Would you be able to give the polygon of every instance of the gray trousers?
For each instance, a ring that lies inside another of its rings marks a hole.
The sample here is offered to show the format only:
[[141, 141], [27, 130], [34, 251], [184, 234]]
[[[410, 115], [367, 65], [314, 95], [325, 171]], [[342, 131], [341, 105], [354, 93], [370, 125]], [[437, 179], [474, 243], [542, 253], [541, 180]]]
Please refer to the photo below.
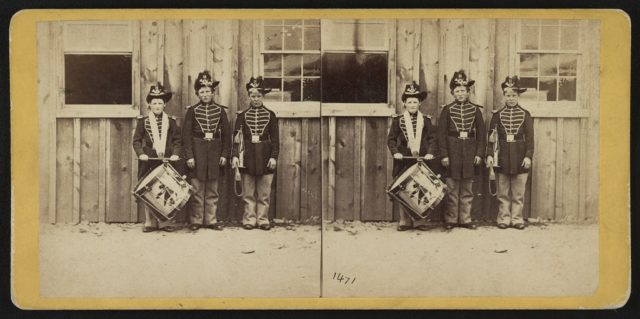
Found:
[[268, 216], [270, 201], [271, 186], [274, 174], [260, 175], [255, 176], [253, 175], [243, 174], [242, 180], [243, 182], [243, 194], [242, 198], [244, 203], [244, 210], [242, 222], [245, 225], [264, 225], [269, 224]]
[[218, 179], [209, 180], [202, 182], [196, 178], [192, 178], [191, 181], [195, 191], [191, 199], [190, 206], [190, 224], [207, 225], [217, 224], [216, 215], [219, 196], [218, 187]]
[[472, 178], [460, 179], [446, 178], [446, 184], [449, 191], [445, 200], [445, 213], [444, 215], [446, 223], [455, 224], [466, 224], [471, 223], [471, 209], [473, 198], [472, 184], [473, 180]]
[[398, 225], [401, 226], [405, 226], [416, 227], [418, 226], [427, 224], [427, 218], [418, 220], [413, 220], [411, 216], [407, 211], [408, 209], [401, 204], [394, 202], [394, 206], [398, 207], [399, 214], [399, 218]]
[[523, 224], [524, 222], [522, 214], [524, 203], [524, 197], [528, 175], [528, 173], [516, 174], [513, 175], [498, 173], [497, 196], [499, 204], [497, 219], [497, 223], [501, 224], [512, 225]]

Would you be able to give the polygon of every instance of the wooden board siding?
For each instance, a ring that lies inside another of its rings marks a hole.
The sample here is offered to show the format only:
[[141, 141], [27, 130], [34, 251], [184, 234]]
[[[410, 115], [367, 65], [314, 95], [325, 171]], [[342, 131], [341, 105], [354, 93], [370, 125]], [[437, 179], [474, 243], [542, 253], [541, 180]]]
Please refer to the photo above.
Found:
[[[113, 118], [55, 117], [62, 102], [61, 23], [49, 22], [39, 24], [38, 59], [38, 95], [41, 145], [40, 204], [42, 221], [70, 223], [83, 222], [137, 222], [143, 217], [131, 195], [131, 189], [137, 181], [137, 163], [130, 143], [135, 123], [132, 118]], [[391, 181], [392, 159], [385, 144], [390, 118], [355, 115], [337, 117], [280, 119], [281, 153], [272, 188], [270, 217], [303, 220], [322, 215], [325, 219], [392, 220], [398, 218], [384, 190]], [[415, 80], [428, 94], [420, 110], [432, 116], [433, 125], [437, 125], [442, 104], [453, 101], [448, 86], [451, 75], [462, 67], [476, 83], [470, 100], [485, 106], [483, 113], [488, 124], [492, 110], [502, 106], [501, 83], [507, 75], [515, 74], [513, 20], [437, 19], [403, 19], [390, 22], [389, 75], [390, 108], [399, 114], [403, 109], [400, 95], [407, 81]], [[228, 107], [227, 114], [233, 126], [238, 111], [248, 107], [248, 98], [244, 86], [250, 77], [259, 75], [260, 44], [258, 40], [259, 22], [248, 20], [147, 20], [136, 23], [138, 42], [134, 56], [134, 103], [140, 105], [140, 114], [147, 113], [146, 94], [151, 84], [160, 81], [174, 94], [164, 110], [177, 117], [180, 126], [187, 106], [197, 102], [192, 83], [199, 72], [208, 68], [220, 83], [214, 100]], [[552, 115], [545, 113], [535, 118], [536, 148], [525, 197], [525, 217], [572, 221], [594, 221], [598, 217], [599, 91], [599, 22], [587, 21], [584, 29], [581, 62], [580, 107], [579, 111], [556, 109]], [[489, 194], [487, 176], [484, 170], [474, 185], [473, 219], [494, 221], [497, 210], [496, 199]], [[219, 219], [224, 220], [240, 220], [243, 211], [242, 202], [233, 195], [232, 171], [228, 167], [220, 181]], [[439, 211], [432, 217], [437, 220], [442, 217]], [[184, 222], [184, 214], [177, 218]]]

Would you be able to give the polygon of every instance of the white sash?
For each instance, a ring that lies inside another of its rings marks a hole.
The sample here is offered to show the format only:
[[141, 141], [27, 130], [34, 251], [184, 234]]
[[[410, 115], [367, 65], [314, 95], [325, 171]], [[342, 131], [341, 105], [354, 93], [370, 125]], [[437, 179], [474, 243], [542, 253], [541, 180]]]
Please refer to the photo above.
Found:
[[420, 146], [424, 124], [424, 119], [423, 114], [419, 111], [417, 111], [417, 121], [415, 131], [414, 130], [409, 111], [404, 111], [403, 115], [408, 138], [408, 145], [413, 155], [414, 154], [419, 154]]
[[169, 127], [169, 120], [167, 114], [164, 112], [162, 112], [162, 132], [160, 133], [157, 125], [156, 118], [155, 114], [153, 112], [149, 112], [149, 120], [152, 133], [153, 143], [153, 147], [158, 155], [158, 157], [164, 157]]

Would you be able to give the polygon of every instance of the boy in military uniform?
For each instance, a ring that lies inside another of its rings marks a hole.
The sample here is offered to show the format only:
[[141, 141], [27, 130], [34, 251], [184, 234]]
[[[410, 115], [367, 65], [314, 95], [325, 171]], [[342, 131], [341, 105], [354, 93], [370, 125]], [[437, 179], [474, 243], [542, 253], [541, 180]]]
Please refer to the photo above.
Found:
[[185, 115], [182, 132], [182, 136], [185, 153], [187, 167], [191, 169], [192, 183], [195, 189], [190, 205], [190, 229], [194, 231], [204, 226], [216, 230], [222, 230], [222, 225], [218, 223], [216, 215], [219, 196], [218, 183], [221, 167], [225, 166], [230, 154], [231, 139], [228, 118], [224, 106], [217, 104], [213, 101], [213, 93], [220, 81], [213, 81], [209, 71], [200, 72], [194, 84], [195, 92], [200, 101], [189, 107]]
[[[138, 179], [144, 176], [151, 170], [162, 164], [162, 160], [151, 160], [148, 158], [164, 158], [168, 157], [170, 161], [174, 162], [179, 160], [179, 155], [181, 151], [181, 140], [180, 131], [176, 122], [175, 117], [171, 116], [164, 112], [166, 102], [171, 99], [172, 93], [166, 92], [159, 82], [151, 87], [146, 99], [150, 111], [147, 116], [139, 116], [137, 122], [133, 139], [133, 148], [139, 160], [138, 169]], [[143, 232], [150, 232], [158, 229], [160, 224], [153, 214], [150, 207], [144, 205], [145, 216]], [[161, 228], [166, 231], [173, 231], [174, 227], [169, 225]]]
[[[427, 92], [420, 92], [418, 86], [415, 81], [407, 85], [401, 97], [405, 110], [401, 115], [394, 115], [392, 121], [389, 133], [387, 139], [387, 145], [394, 159], [393, 170], [393, 175], [394, 179], [410, 166], [415, 164], [415, 160], [409, 159], [402, 159], [406, 156], [423, 156], [423, 160], [430, 161], [433, 159], [436, 146], [435, 130], [431, 122], [431, 117], [420, 112], [419, 109], [420, 103], [426, 98]], [[405, 231], [414, 227], [421, 230], [426, 230], [426, 219], [414, 221], [411, 216], [407, 213], [404, 206], [400, 205], [400, 210], [399, 221], [397, 231]]]
[[[490, 134], [488, 146], [487, 167], [494, 167], [498, 174], [497, 195], [499, 203], [497, 221], [498, 227], [502, 229], [512, 226], [517, 229], [525, 229], [522, 213], [524, 201], [524, 194], [534, 148], [534, 130], [533, 123], [530, 113], [519, 105], [519, 95], [524, 92], [527, 88], [520, 88], [518, 76], [507, 77], [501, 85], [505, 99], [505, 106], [493, 112], [490, 124]], [[498, 158], [494, 160], [492, 150], [497, 142]]]
[[442, 165], [446, 170], [447, 175], [446, 182], [449, 191], [447, 195], [445, 213], [445, 228], [449, 230], [456, 225], [474, 230], [477, 226], [471, 222], [471, 208], [473, 197], [472, 187], [473, 179], [476, 174], [476, 167], [481, 164], [486, 150], [486, 130], [481, 110], [482, 106], [469, 102], [470, 89], [476, 81], [468, 80], [465, 71], [461, 70], [454, 73], [450, 83], [450, 90], [456, 101], [443, 106], [437, 130], [438, 142]]
[[270, 199], [271, 186], [279, 152], [279, 135], [278, 120], [274, 112], [266, 108], [263, 103], [263, 96], [272, 90], [264, 88], [262, 77], [252, 78], [246, 86], [250, 101], [250, 107], [239, 112], [235, 124], [235, 131], [232, 165], [233, 169], [239, 167], [242, 174], [242, 179], [244, 210], [242, 221], [244, 228], [248, 230], [258, 227], [263, 230], [267, 230], [271, 228], [268, 218]]

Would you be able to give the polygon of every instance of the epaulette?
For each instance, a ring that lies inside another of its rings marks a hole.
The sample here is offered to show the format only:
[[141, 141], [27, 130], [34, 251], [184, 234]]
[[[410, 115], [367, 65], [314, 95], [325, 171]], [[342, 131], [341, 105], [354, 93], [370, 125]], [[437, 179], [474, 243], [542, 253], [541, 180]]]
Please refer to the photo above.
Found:
[[505, 108], [503, 107], [498, 109], [492, 110], [492, 113], [497, 113], [501, 111], [501, 110]]
[[398, 118], [403, 115], [401, 114], [394, 114], [390, 116], [393, 118]]
[[137, 119], [142, 119], [148, 117], [148, 115], [139, 115], [138, 114]]
[[483, 108], [483, 106], [470, 102], [469, 101], [470, 104], [480, 108]]
[[211, 103], [225, 109], [228, 109], [228, 107], [214, 102]]
[[249, 109], [249, 108], [243, 110], [237, 111], [237, 114], [241, 114], [245, 112], [245, 111]]
[[201, 102], [197, 102], [197, 103], [190, 105], [188, 105], [184, 108], [187, 109], [188, 109], [195, 106], [199, 104]]

